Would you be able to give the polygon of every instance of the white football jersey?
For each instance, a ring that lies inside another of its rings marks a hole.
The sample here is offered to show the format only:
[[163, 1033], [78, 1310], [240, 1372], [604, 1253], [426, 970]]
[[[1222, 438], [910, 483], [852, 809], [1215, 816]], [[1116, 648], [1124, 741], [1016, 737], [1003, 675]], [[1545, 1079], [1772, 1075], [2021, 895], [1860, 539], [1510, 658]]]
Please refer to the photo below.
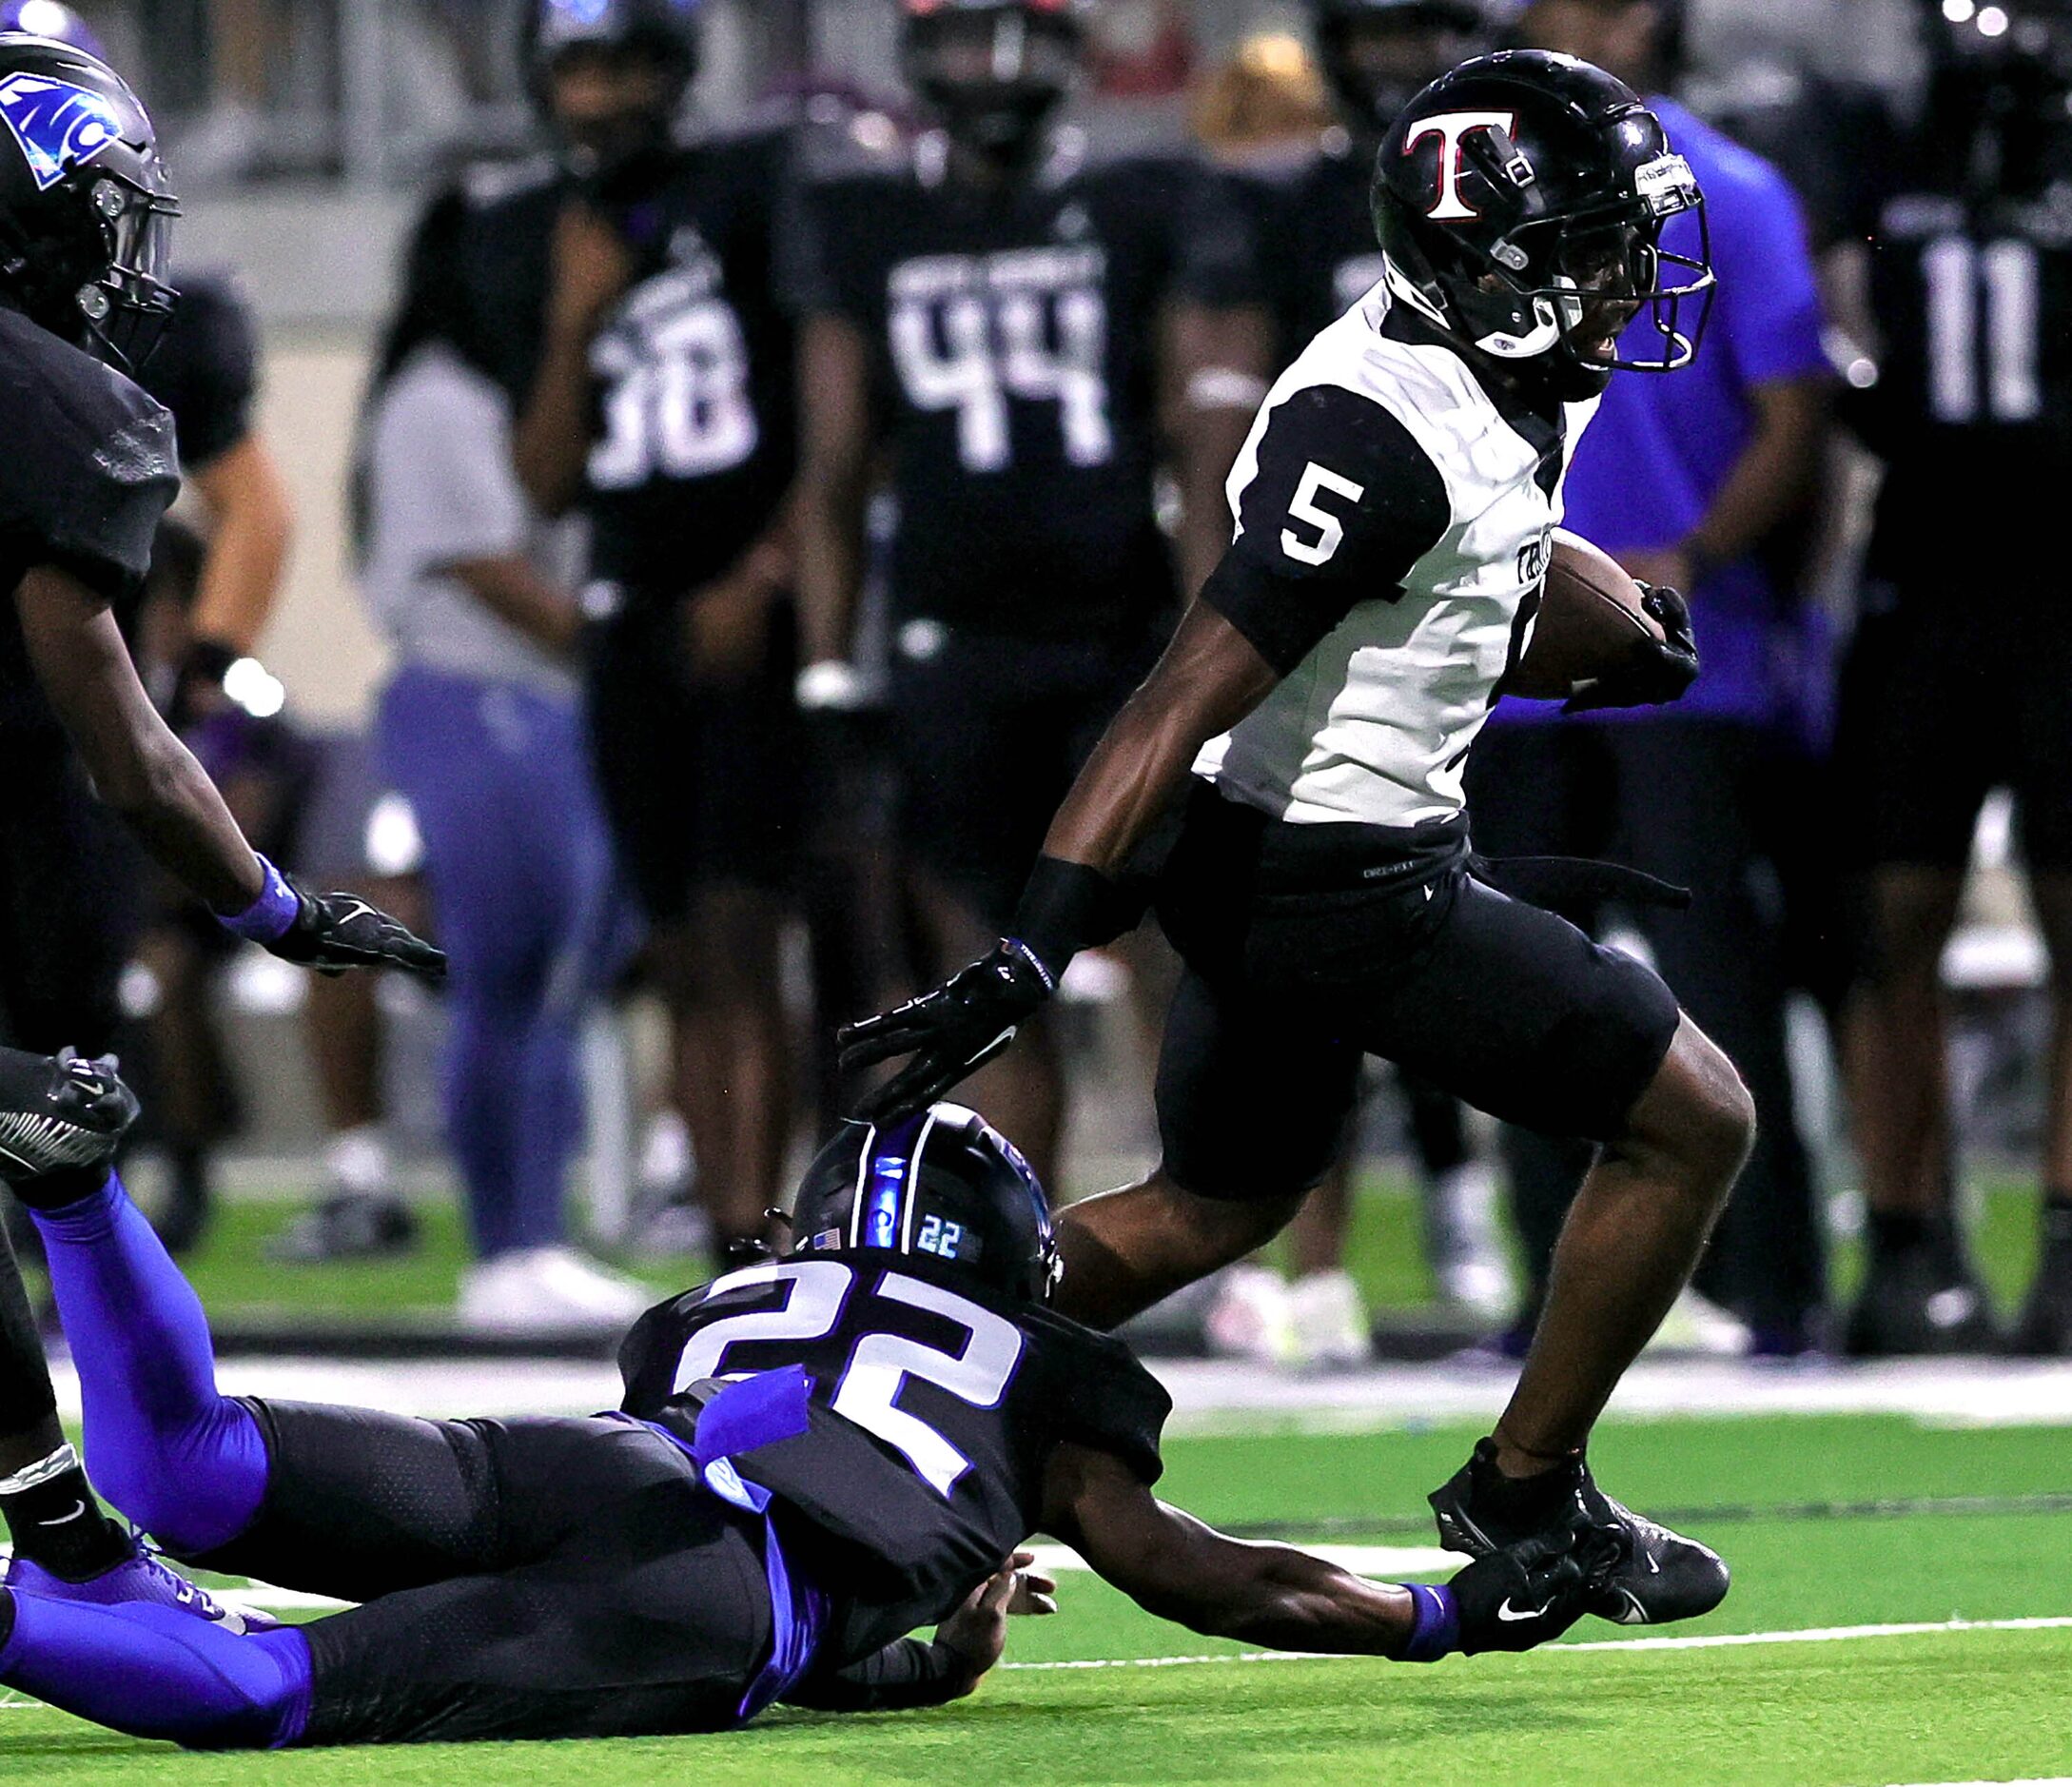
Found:
[[1202, 749], [1194, 769], [1227, 796], [1295, 823], [1366, 823], [1406, 828], [1460, 813], [1464, 759], [1493, 707], [1499, 679], [1529, 639], [1569, 461], [1597, 400], [1534, 410], [1500, 388], [1493, 395], [1389, 277], [1307, 347], [1273, 387], [1228, 481], [1238, 536], [1204, 593], [1285, 677], [1254, 714]]

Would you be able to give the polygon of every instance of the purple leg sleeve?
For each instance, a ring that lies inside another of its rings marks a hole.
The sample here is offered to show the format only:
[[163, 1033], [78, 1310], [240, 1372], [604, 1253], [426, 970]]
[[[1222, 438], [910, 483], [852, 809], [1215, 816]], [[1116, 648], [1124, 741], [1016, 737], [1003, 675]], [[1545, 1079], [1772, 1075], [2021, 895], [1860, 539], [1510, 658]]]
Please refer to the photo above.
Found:
[[307, 1641], [293, 1626], [250, 1636], [233, 1634], [185, 1610], [137, 1602], [99, 1606], [15, 1594], [13, 1632], [0, 1650], [0, 1681], [68, 1712], [127, 1734], [207, 1749], [273, 1748], [296, 1742], [307, 1722], [313, 1672]]
[[121, 1512], [177, 1554], [211, 1551], [241, 1534], [258, 1513], [266, 1486], [268, 1464], [264, 1439], [250, 1410], [217, 1391], [211, 1341], [201, 1303], [113, 1173], [99, 1192], [59, 1209], [32, 1213], [46, 1244], [53, 1291], [81, 1380], [87, 1463], [97, 1486]]

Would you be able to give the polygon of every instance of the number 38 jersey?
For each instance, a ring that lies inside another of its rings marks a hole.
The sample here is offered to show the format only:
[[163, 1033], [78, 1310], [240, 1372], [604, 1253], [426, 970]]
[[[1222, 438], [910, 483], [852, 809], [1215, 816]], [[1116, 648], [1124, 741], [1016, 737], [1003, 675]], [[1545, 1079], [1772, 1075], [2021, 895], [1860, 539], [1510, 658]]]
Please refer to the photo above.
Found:
[[1887, 462], [1867, 569], [1903, 588], [1911, 583], [1947, 590], [1954, 567], [1970, 579], [2019, 566], [2025, 580], [2033, 573], [2034, 540], [2023, 528], [1985, 524], [1984, 518], [2005, 514], [2020, 490], [2062, 488], [2072, 476], [2072, 181], [2065, 180], [2034, 200], [2001, 196], [1975, 206], [1955, 196], [1917, 191], [1886, 202], [1872, 238], [1871, 298], [1883, 341], [1879, 382], [1859, 408], [1866, 440]]
[[870, 344], [880, 422], [892, 447], [900, 517], [890, 583], [897, 613], [1023, 637], [1078, 638], [1140, 622], [1171, 604], [1174, 576], [1155, 515], [1154, 478], [1161, 455], [1159, 365], [1162, 310], [1175, 301], [1226, 308], [1258, 297], [1251, 230], [1228, 186], [1206, 167], [1176, 157], [1088, 161], [1080, 132], [1062, 130], [1042, 171], [1003, 189], [979, 189], [948, 177], [941, 139], [926, 136], [904, 164], [822, 184], [806, 194], [800, 297], [805, 307], [847, 318]]
[[1206, 745], [1194, 769], [1229, 797], [1292, 822], [1413, 826], [1447, 819], [1463, 810], [1462, 768], [1506, 673], [1529, 640], [1567, 468], [1597, 401], [1536, 407], [1478, 374], [1387, 280], [1319, 335], [1271, 390], [1229, 481], [1238, 536], [1202, 592], [1284, 678], [1238, 728]]
[[612, 206], [610, 214], [645, 257], [635, 282], [605, 320], [590, 349], [597, 407], [587, 468], [593, 574], [633, 591], [674, 597], [718, 577], [767, 531], [795, 472], [794, 339], [790, 320], [777, 302], [774, 265], [790, 154], [781, 133], [765, 132], [686, 147], [664, 184], [639, 202]]
[[693, 1441], [711, 1380], [745, 1374], [803, 1374], [803, 1416], [736, 1439], [725, 1451], [739, 1478], [774, 1495], [788, 1552], [835, 1602], [836, 1641], [845, 1659], [868, 1655], [894, 1638], [944, 1617], [1039, 1525], [1046, 1466], [1054, 1447], [1068, 1441], [1118, 1456], [1149, 1483], [1162, 1473], [1158, 1441], [1171, 1402], [1124, 1344], [1038, 1307], [984, 1301], [908, 1256], [888, 1267], [869, 1255], [797, 1257], [737, 1271], [650, 1310], [621, 1348], [626, 1411]]

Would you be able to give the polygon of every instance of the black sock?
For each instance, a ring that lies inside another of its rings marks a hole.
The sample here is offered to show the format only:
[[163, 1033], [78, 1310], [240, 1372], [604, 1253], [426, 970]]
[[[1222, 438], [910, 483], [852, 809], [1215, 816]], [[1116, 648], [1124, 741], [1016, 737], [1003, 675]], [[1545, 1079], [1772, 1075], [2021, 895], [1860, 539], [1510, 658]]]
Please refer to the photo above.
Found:
[[1485, 1509], [1498, 1524], [1517, 1532], [1534, 1532], [1557, 1518], [1574, 1492], [1574, 1459], [1547, 1461], [1544, 1468], [1525, 1477], [1508, 1477], [1499, 1470], [1493, 1446], [1485, 1453], [1478, 1451], [1475, 1463], [1475, 1493], [1477, 1505]]
[[1872, 1209], [1868, 1214], [1868, 1236], [1871, 1251], [1880, 1257], [1889, 1257], [1913, 1250], [1928, 1244], [1935, 1236], [1938, 1217], [1906, 1211], [1883, 1211]]
[[2072, 1247], [2072, 1190], [2057, 1188], [2045, 1188], [2041, 1208], [2042, 1239], [2045, 1247]]
[[[0, 1492], [0, 1513], [11, 1537], [16, 1557], [28, 1559], [66, 1581], [79, 1581], [113, 1567], [131, 1555], [133, 1545], [125, 1530], [103, 1513], [72, 1448], [66, 1444], [47, 1462], [50, 1472], [24, 1488]], [[40, 1474], [41, 1467], [33, 1466], [8, 1482]]]

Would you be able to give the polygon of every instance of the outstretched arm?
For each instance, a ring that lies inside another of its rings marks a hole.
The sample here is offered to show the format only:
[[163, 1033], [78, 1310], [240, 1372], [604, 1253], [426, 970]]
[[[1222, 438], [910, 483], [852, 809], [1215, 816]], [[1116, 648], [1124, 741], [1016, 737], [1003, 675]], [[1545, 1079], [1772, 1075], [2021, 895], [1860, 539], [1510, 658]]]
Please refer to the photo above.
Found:
[[1456, 1651], [1524, 1650], [1561, 1634], [1582, 1615], [1593, 1576], [1575, 1549], [1593, 1550], [1597, 1542], [1582, 1533], [1512, 1547], [1473, 1563], [1440, 1588], [1375, 1583], [1291, 1546], [1237, 1542], [1159, 1500], [1122, 1460], [1104, 1452], [1068, 1443], [1054, 1453], [1046, 1484], [1047, 1526], [1076, 1546], [1099, 1574], [1152, 1613], [1202, 1633], [1284, 1650], [1380, 1656], [1427, 1662]]
[[209, 778], [158, 714], [142, 686], [108, 603], [67, 570], [48, 564], [29, 571], [14, 595], [30, 665], [105, 802], [118, 812], [154, 857], [232, 927], [285, 958], [334, 972], [351, 966], [397, 965], [436, 977], [443, 973], [444, 956], [363, 902], [299, 891], [253, 851]]

